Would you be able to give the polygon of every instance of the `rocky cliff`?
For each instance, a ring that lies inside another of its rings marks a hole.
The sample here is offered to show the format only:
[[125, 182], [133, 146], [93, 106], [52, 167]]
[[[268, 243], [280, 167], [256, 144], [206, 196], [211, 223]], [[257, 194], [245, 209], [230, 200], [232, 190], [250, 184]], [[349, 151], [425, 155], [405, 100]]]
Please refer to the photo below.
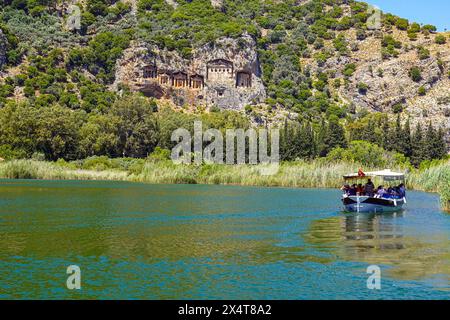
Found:
[[164, 50], [154, 46], [147, 46], [143, 43], [134, 43], [124, 53], [122, 58], [118, 60], [116, 67], [115, 82], [113, 86], [116, 90], [120, 88], [119, 84], [128, 85], [132, 90], [144, 92], [145, 96], [170, 99], [178, 106], [194, 106], [204, 105], [210, 107], [216, 106], [223, 109], [242, 109], [249, 104], [263, 103], [266, 96], [264, 86], [261, 79], [261, 70], [254, 39], [247, 34], [237, 39], [227, 38], [222, 38], [194, 50], [190, 59], [183, 58], [176, 52]]
[[[370, 37], [358, 43], [360, 49], [352, 54], [344, 63], [355, 63], [356, 67], [354, 74], [349, 78], [348, 84], [340, 87], [337, 91], [344, 101], [358, 109], [365, 109], [371, 111], [393, 113], [401, 110], [394, 110], [396, 106], [412, 117], [413, 122], [424, 121], [430, 121], [450, 127], [450, 80], [446, 66], [450, 66], [450, 43], [439, 45], [434, 42], [434, 37], [421, 36], [413, 42], [409, 40], [403, 32], [396, 31], [391, 34], [403, 44], [403, 48], [399, 53], [398, 57], [383, 58], [381, 54], [382, 49], [380, 39], [376, 37]], [[420, 71], [420, 79], [413, 80], [410, 73], [413, 67]], [[420, 57], [419, 49], [422, 47], [429, 51], [429, 56]], [[327, 66], [332, 69], [333, 64]]]

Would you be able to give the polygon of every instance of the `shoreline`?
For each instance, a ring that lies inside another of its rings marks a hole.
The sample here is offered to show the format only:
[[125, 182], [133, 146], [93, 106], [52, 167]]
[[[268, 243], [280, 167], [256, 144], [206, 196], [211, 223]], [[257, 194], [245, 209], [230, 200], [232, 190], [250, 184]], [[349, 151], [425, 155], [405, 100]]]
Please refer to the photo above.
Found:
[[[340, 162], [332, 163], [321, 160], [286, 162], [281, 163], [276, 174], [267, 176], [261, 175], [261, 167], [249, 165], [198, 165], [177, 165], [167, 160], [150, 161], [141, 159], [131, 159], [130, 163], [134, 161], [135, 163], [113, 168], [99, 165], [89, 168], [84, 168], [73, 163], [40, 161], [36, 160], [13, 160], [0, 162], [0, 179], [9, 179], [64, 180], [134, 182], [152, 184], [187, 184], [243, 186], [293, 188], [340, 188], [343, 182], [342, 177], [346, 173], [356, 171], [362, 166], [361, 164]], [[443, 161], [423, 170], [414, 169], [407, 173], [406, 185], [409, 190], [431, 192], [440, 194], [442, 208], [450, 213], [450, 161]], [[398, 171], [407, 171], [411, 168], [391, 168]], [[380, 168], [367, 168], [366, 171], [376, 170]], [[376, 185], [382, 182], [375, 181]]]

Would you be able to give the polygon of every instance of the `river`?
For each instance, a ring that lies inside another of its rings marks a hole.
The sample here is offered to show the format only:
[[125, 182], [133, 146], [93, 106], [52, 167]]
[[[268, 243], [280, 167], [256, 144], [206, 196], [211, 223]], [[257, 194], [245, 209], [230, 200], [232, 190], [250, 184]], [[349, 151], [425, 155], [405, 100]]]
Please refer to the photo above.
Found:
[[[409, 191], [406, 209], [398, 214], [348, 214], [340, 212], [339, 191], [330, 189], [302, 189], [199, 185], [155, 185], [121, 182], [73, 181], [0, 180], [0, 299], [304, 299], [450, 299], [450, 215], [440, 211], [438, 195]], [[68, 265], [78, 265], [81, 271], [81, 290], [69, 290], [66, 285]], [[381, 289], [367, 289], [367, 268], [372, 264], [381, 269]]]

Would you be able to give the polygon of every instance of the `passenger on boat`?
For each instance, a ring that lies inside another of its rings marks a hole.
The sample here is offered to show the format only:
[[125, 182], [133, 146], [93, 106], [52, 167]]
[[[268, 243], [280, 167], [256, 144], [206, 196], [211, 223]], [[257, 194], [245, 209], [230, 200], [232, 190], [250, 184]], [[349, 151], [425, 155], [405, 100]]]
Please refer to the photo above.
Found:
[[399, 192], [399, 194], [401, 198], [406, 197], [406, 188], [404, 184], [402, 183], [398, 186]]
[[387, 192], [386, 191], [383, 186], [379, 186], [377, 189], [377, 191], [375, 196], [376, 198], [380, 198], [384, 196], [383, 195]]
[[356, 190], [357, 193], [359, 193], [359, 195], [364, 195], [365, 193], [364, 186], [363, 188], [362, 184], [358, 184]]
[[344, 184], [341, 188], [341, 189], [344, 193], [345, 194], [349, 195], [348, 194], [350, 189], [350, 185], [348, 184]]
[[367, 183], [365, 185], [364, 190], [367, 196], [372, 197], [374, 196], [374, 187], [375, 189], [373, 182], [370, 180], [372, 179], [368, 179]]
[[348, 192], [348, 195], [351, 196], [356, 196], [357, 192], [357, 185], [355, 184], [353, 184], [350, 188]]

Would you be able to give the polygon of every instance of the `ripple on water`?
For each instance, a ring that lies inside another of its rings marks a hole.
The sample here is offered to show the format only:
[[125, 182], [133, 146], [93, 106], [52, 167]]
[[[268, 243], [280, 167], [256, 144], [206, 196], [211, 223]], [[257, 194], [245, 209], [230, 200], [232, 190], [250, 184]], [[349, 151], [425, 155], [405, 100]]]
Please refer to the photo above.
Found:
[[[339, 211], [339, 192], [332, 190], [234, 187], [228, 186], [159, 185], [133, 184], [121, 182], [37, 181], [16, 181], [0, 184], [0, 298], [40, 298], [171, 299], [175, 298], [248, 299], [420, 299], [449, 298], [450, 253], [450, 216], [440, 211], [437, 195], [415, 192], [410, 192], [407, 210], [398, 214], [344, 214]], [[82, 268], [83, 290], [77, 293], [65, 289], [66, 266], [76, 264]], [[382, 290], [376, 292], [366, 289], [366, 267], [374, 263], [382, 268]]]

